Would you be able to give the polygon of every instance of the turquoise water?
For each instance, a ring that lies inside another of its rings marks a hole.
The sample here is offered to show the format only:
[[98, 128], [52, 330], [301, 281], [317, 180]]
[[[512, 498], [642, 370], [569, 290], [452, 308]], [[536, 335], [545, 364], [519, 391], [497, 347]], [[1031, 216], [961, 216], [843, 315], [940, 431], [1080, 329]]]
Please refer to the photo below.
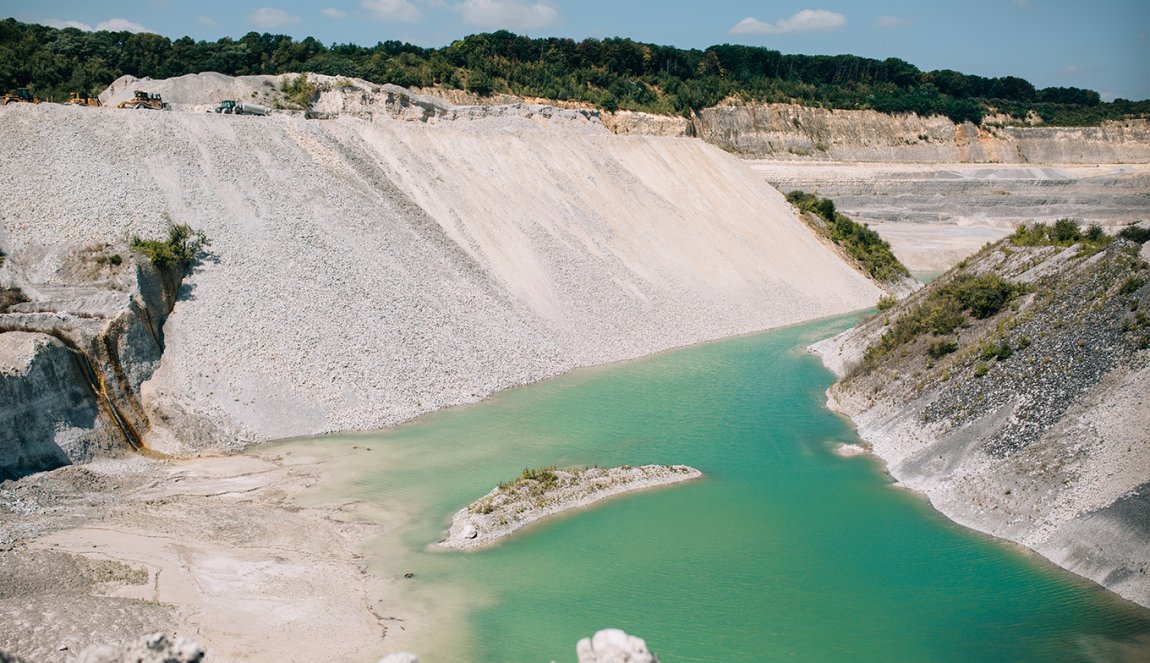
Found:
[[[420, 613], [423, 626], [405, 630], [395, 642], [422, 654], [425, 661], [573, 661], [575, 641], [604, 627], [619, 627], [644, 637], [664, 661], [1056, 661], [1150, 660], [1150, 613], [1013, 546], [958, 527], [934, 512], [921, 496], [894, 487], [874, 458], [842, 458], [831, 452], [836, 444], [857, 441], [846, 422], [823, 408], [823, 393], [833, 378], [802, 347], [852, 324], [850, 317], [675, 351], [634, 362], [586, 370], [504, 393], [475, 406], [440, 412], [391, 431], [289, 443], [278, 449], [324, 447], [343, 478], [324, 487], [322, 499], [355, 497], [387, 508], [390, 533], [372, 546], [375, 571], [391, 581], [396, 598], [379, 607], [386, 614]], [[425, 546], [439, 537], [451, 513], [527, 466], [686, 463], [705, 471], [705, 480], [634, 495], [531, 527], [497, 548], [479, 553], [431, 552]]]

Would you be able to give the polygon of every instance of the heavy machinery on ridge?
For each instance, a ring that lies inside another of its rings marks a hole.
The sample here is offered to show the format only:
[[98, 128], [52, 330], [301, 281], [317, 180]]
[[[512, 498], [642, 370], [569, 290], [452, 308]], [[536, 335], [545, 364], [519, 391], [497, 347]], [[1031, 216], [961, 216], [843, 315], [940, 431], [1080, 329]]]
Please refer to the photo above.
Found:
[[66, 103], [66, 105], [75, 105], [97, 107], [102, 105], [98, 97], [86, 95], [82, 95], [78, 92], [72, 92], [69, 99]]
[[140, 90], [135, 90], [133, 98], [120, 103], [117, 107], [121, 109], [141, 109], [164, 110], [170, 110], [170, 104], [163, 102], [160, 93], [150, 93]]
[[7, 105], [11, 103], [17, 103], [21, 102], [26, 103], [39, 104], [42, 100], [32, 95], [27, 88], [18, 88], [18, 89], [6, 92], [3, 96], [1, 105]]
[[214, 109], [207, 111], [216, 113], [242, 115], [252, 115], [265, 116], [268, 112], [266, 108], [261, 105], [239, 102], [232, 100], [223, 100]]

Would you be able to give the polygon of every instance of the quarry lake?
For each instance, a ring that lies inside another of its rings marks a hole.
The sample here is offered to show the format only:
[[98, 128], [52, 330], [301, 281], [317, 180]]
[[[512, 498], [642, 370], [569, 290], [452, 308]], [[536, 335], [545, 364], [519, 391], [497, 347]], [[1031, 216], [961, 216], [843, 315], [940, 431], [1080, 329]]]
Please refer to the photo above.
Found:
[[[644, 638], [663, 661], [1025, 661], [1146, 660], [1150, 650], [1150, 613], [1019, 548], [958, 527], [936, 513], [920, 495], [894, 487], [879, 462], [868, 456], [845, 458], [834, 454], [836, 444], [858, 442], [847, 422], [824, 408], [824, 392], [833, 378], [804, 347], [854, 323], [851, 316], [683, 349], [632, 362], [587, 369], [497, 395], [479, 404], [436, 413], [389, 431], [283, 442], [259, 452], [319, 455], [330, 469], [329, 478], [305, 497], [316, 502], [364, 501], [389, 532], [367, 549], [369, 567], [387, 583], [377, 611], [405, 620], [389, 622], [389, 651], [414, 650], [426, 661], [573, 661], [575, 641], [602, 628], [617, 627]], [[688, 463], [706, 473], [702, 481], [636, 494], [531, 526], [492, 550], [477, 553], [433, 552], [427, 547], [442, 535], [450, 514], [528, 466], [619, 465]]]

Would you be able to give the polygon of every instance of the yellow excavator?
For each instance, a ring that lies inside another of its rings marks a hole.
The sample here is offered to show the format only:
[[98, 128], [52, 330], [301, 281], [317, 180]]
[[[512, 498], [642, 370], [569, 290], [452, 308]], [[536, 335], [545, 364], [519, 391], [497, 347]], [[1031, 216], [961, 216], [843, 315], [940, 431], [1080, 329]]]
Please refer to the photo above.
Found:
[[170, 110], [170, 104], [163, 102], [160, 93], [150, 93], [140, 90], [136, 90], [133, 98], [122, 102], [118, 104], [118, 108], [123, 109], [137, 109]]
[[98, 97], [86, 95], [82, 95], [78, 92], [72, 92], [69, 100], [65, 103], [68, 105], [75, 105], [97, 107], [102, 105]]
[[37, 97], [33, 96], [27, 88], [20, 88], [10, 91], [4, 94], [1, 105], [7, 105], [11, 103], [26, 103], [39, 104], [42, 100]]

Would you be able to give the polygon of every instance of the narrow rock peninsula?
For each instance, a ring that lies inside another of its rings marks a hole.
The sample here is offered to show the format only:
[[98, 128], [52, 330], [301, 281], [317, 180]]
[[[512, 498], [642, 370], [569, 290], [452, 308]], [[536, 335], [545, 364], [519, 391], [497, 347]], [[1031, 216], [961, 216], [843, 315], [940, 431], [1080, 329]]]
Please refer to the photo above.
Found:
[[436, 544], [440, 548], [473, 550], [491, 546], [524, 526], [544, 518], [592, 504], [620, 494], [697, 479], [703, 475], [701, 471], [685, 465], [648, 465], [637, 467], [624, 465], [619, 467], [560, 470], [553, 468], [527, 469], [515, 480], [500, 484], [483, 497], [455, 513], [447, 536]]

